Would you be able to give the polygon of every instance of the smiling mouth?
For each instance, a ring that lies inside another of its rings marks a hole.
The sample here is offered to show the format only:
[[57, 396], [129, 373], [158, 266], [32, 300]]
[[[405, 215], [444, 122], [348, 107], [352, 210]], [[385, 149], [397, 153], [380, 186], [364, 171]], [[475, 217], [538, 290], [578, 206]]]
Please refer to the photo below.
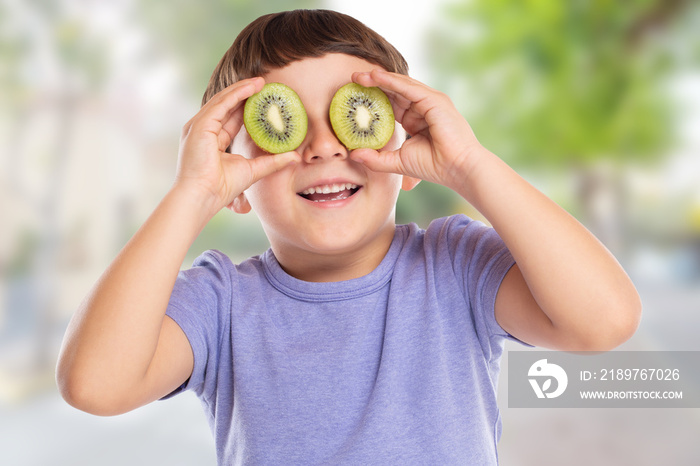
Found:
[[318, 186], [309, 188], [297, 194], [306, 199], [315, 202], [322, 202], [342, 200], [351, 197], [362, 187], [352, 183], [340, 183], [338, 184], [331, 184]]

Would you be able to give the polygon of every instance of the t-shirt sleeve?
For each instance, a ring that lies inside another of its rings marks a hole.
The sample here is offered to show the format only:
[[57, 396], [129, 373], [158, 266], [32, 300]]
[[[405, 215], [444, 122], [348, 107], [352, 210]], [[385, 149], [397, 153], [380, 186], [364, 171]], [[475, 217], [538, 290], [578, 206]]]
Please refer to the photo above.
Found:
[[189, 379], [180, 387], [165, 398], [170, 397], [185, 390], [192, 390], [201, 396], [204, 390], [213, 390], [217, 381], [206, 379], [215, 377], [220, 358], [220, 350], [222, 346], [221, 336], [226, 334], [231, 320], [227, 318], [231, 304], [231, 286], [230, 270], [227, 266], [229, 260], [225, 255], [217, 251], [207, 251], [194, 261], [192, 268], [179, 272], [169, 303], [166, 314], [178, 324], [188, 338], [194, 357], [193, 371]]
[[502, 345], [503, 339], [519, 340], [507, 333], [497, 322], [495, 316], [495, 302], [498, 291], [505, 275], [515, 262], [510, 252], [496, 231], [482, 223], [461, 214], [444, 219], [440, 229], [441, 239], [446, 242], [455, 275], [471, 311], [473, 321], [485, 352], [490, 353], [493, 344]]

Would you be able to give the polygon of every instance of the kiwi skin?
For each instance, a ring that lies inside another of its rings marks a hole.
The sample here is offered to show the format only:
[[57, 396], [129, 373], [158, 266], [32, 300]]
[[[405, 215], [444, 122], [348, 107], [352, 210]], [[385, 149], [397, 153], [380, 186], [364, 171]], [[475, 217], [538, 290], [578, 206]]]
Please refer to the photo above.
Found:
[[267, 152], [274, 154], [295, 150], [303, 141], [307, 133], [308, 119], [304, 106], [296, 92], [284, 84], [278, 83], [267, 83], [261, 91], [248, 98], [244, 107], [244, 124], [248, 133], [257, 146]]
[[365, 87], [355, 83], [348, 83], [339, 89], [332, 99], [329, 111], [329, 115], [332, 127], [338, 138], [349, 150], [361, 148], [380, 149], [385, 146], [393, 135], [395, 124], [393, 109], [389, 100], [385, 93], [378, 87]]

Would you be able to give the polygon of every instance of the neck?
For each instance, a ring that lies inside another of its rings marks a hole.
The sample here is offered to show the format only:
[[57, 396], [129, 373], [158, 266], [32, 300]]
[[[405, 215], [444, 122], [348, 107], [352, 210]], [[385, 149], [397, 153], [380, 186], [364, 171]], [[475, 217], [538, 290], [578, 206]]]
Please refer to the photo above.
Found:
[[382, 231], [371, 241], [354, 249], [346, 251], [316, 252], [296, 249], [292, 250], [286, 247], [276, 247], [272, 244], [272, 249], [283, 270], [290, 275], [300, 280], [312, 282], [332, 282], [343, 281], [361, 277], [370, 273], [380, 264], [390, 247], [394, 237], [395, 225], [390, 226]]

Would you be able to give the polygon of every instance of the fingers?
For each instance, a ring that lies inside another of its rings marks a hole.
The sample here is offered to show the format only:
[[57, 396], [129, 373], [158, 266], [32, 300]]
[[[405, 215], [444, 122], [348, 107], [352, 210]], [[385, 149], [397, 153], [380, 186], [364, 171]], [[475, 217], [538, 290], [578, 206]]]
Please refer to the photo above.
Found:
[[351, 159], [364, 165], [372, 171], [390, 173], [396, 173], [403, 174], [405, 173], [402, 161], [395, 151], [378, 151], [370, 149], [355, 149], [350, 154]]
[[415, 134], [425, 129], [437, 119], [435, 114], [444, 113], [447, 109], [457, 112], [450, 99], [444, 94], [408, 76], [389, 72], [380, 69], [376, 69], [370, 72], [359, 72], [353, 74], [353, 81], [364, 86], [376, 86], [385, 91], [394, 105], [396, 118], [410, 133]]
[[221, 91], [212, 97], [188, 123], [183, 127], [183, 137], [195, 130], [202, 133], [207, 132], [213, 133], [217, 138], [219, 149], [223, 151], [228, 147], [242, 125], [242, 116], [241, 107], [247, 98], [260, 91], [264, 84], [264, 79], [258, 77], [239, 81]]
[[251, 159], [246, 159], [249, 161], [251, 169], [251, 178], [249, 186], [261, 179], [276, 172], [301, 161], [301, 155], [295, 151], [294, 151], [284, 153], [268, 155]]
[[353, 80], [359, 84], [366, 86], [377, 86], [381, 88], [389, 95], [394, 98], [395, 103], [404, 108], [423, 102], [427, 99], [438, 96], [439, 92], [416, 80], [408, 76], [395, 73], [391, 73], [380, 69], [376, 69], [369, 72], [361, 72], [353, 74]]
[[226, 117], [229, 112], [250, 96], [261, 90], [264, 85], [264, 79], [260, 77], [256, 77], [239, 81], [229, 86], [213, 96], [201, 109], [211, 118], [221, 121]]

